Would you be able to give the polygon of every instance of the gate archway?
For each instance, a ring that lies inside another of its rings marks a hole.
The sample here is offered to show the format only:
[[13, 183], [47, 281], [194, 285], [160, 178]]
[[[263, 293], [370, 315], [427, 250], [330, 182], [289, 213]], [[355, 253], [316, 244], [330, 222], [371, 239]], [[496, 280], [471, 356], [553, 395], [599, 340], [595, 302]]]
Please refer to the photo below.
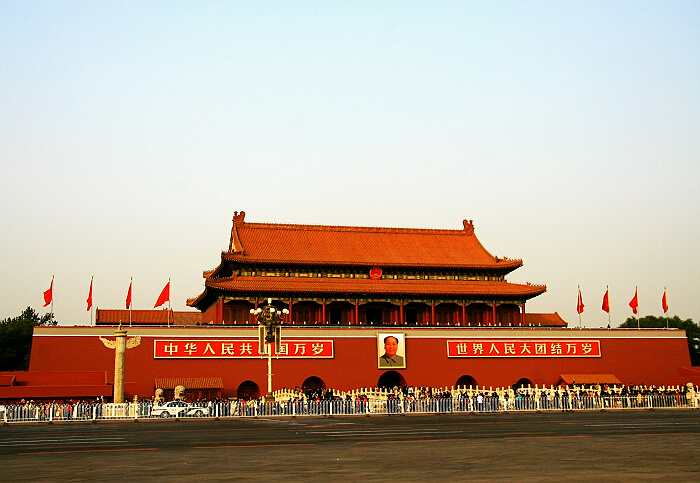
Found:
[[377, 387], [382, 388], [392, 389], [396, 387], [402, 388], [406, 386], [405, 380], [401, 374], [396, 371], [387, 371], [382, 374], [379, 379], [377, 383]]
[[514, 384], [513, 385], [513, 389], [517, 391], [519, 389], [523, 388], [527, 388], [528, 386], [533, 387], [533, 385], [532, 381], [527, 378], [521, 378]]
[[325, 382], [320, 378], [316, 376], [310, 376], [304, 380], [302, 386], [302, 390], [306, 393], [315, 391], [321, 393], [326, 387]]
[[258, 385], [252, 381], [248, 380], [241, 383], [238, 387], [237, 391], [237, 395], [238, 399], [248, 400], [253, 399], [257, 399], [260, 394]]
[[468, 388], [472, 387], [476, 388], [478, 385], [476, 381], [472, 376], [468, 375], [463, 375], [457, 380], [456, 385], [457, 387]]

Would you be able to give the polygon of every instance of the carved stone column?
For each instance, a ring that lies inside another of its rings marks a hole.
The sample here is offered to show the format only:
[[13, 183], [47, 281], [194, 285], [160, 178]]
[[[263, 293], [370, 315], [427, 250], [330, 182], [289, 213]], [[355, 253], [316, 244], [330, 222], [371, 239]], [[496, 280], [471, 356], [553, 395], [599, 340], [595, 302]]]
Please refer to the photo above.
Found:
[[126, 349], [135, 347], [139, 345], [141, 341], [140, 335], [127, 340], [127, 330], [123, 328], [121, 322], [118, 328], [114, 333], [115, 337], [114, 341], [99, 337], [106, 347], [115, 350], [115, 361], [114, 384], [113, 403], [124, 403], [124, 374]]
[[115, 333], [115, 340], [116, 344], [115, 353], [114, 393], [113, 402], [116, 403], [124, 403], [124, 371], [126, 347], [126, 339], [127, 331], [120, 327]]

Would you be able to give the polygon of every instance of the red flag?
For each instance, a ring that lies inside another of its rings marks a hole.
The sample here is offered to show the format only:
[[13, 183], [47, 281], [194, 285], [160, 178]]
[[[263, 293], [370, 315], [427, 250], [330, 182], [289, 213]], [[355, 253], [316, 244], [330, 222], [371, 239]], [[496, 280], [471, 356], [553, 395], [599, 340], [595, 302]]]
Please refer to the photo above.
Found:
[[129, 309], [131, 305], [132, 301], [132, 281], [130, 281], [130, 283], [126, 299], [126, 309]]
[[666, 291], [665, 287], [662, 299], [662, 308], [664, 313], [667, 313], [668, 309]]
[[87, 300], [86, 299], [87, 305], [87, 311], [90, 311], [93, 301], [93, 279], [91, 278], [89, 293]]
[[638, 312], [638, 301], [637, 288], [635, 288], [635, 294], [633, 298], [629, 303], [629, 305], [632, 309], [633, 313], [636, 315]]
[[607, 288], [603, 298], [602, 306], [602, 310], [608, 313], [609, 313], [609, 296]]
[[583, 304], [581, 292], [579, 286], [578, 291], [577, 311], [579, 314], [583, 313], [584, 309], [584, 304]]
[[154, 308], [164, 304], [165, 302], [169, 302], [170, 296], [169, 291], [170, 293], [170, 280], [165, 286], [161, 293], [160, 294], [154, 306]]
[[43, 292], [43, 297], [45, 302], [44, 307], [48, 306], [52, 301], [53, 281], [53, 276], [51, 282], [50, 287], [48, 290]]

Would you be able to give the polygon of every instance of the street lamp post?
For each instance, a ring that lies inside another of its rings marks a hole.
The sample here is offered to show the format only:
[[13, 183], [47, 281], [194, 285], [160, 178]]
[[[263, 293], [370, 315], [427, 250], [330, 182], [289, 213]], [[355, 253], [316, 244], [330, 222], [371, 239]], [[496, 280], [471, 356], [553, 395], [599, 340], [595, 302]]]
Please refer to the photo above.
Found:
[[273, 342], [275, 354], [279, 357], [279, 352], [281, 340], [281, 326], [289, 312], [286, 308], [280, 311], [272, 305], [272, 299], [268, 297], [268, 305], [262, 308], [252, 309], [249, 311], [257, 320], [259, 331], [259, 351], [261, 356], [268, 355], [268, 381], [267, 394], [265, 398], [268, 401], [274, 400], [272, 393], [272, 348]]

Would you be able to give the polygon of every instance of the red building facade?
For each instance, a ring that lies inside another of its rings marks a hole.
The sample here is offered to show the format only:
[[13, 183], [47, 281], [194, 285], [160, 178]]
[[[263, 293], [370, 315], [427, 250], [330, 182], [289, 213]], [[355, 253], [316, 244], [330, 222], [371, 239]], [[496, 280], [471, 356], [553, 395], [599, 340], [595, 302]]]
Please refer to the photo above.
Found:
[[[204, 273], [205, 289], [187, 304], [201, 311], [201, 319], [192, 317], [192, 325], [163, 326], [134, 324], [127, 336], [141, 336], [141, 344], [126, 351], [126, 396], [151, 397], [158, 385], [187, 381], [190, 396], [252, 397], [267, 392], [267, 365], [258, 348], [258, 330], [249, 311], [271, 301], [276, 308], [290, 310], [283, 328], [280, 356], [273, 361], [273, 388], [320, 387], [348, 390], [371, 386], [477, 386], [550, 385], [572, 380], [662, 385], [689, 382], [680, 376], [690, 363], [684, 330], [568, 329], [559, 315], [526, 313], [526, 301], [545, 292], [546, 286], [510, 283], [504, 277], [521, 266], [523, 261], [492, 256], [475, 236], [473, 222], [464, 220], [462, 230], [408, 229], [248, 223], [243, 212], [234, 215], [229, 247], [215, 269]], [[113, 376], [114, 355], [98, 338], [112, 336], [115, 329], [101, 324], [124, 315], [105, 312], [98, 327], [37, 327], [34, 334], [30, 371], [81, 371], [86, 367], [107, 372], [109, 382]], [[401, 363], [393, 367], [382, 366], [383, 343], [391, 335], [398, 343]]]
[[[555, 385], [563, 374], [581, 374], [579, 378], [612, 374], [622, 383], [656, 385], [685, 383], [689, 381], [679, 377], [679, 369], [691, 366], [684, 331], [670, 330], [521, 328], [515, 327], [479, 328], [438, 327], [389, 329], [357, 328], [290, 327], [283, 329], [283, 344], [287, 345], [287, 354], [272, 360], [273, 390], [298, 387], [326, 387], [344, 390], [375, 386], [409, 385], [439, 387], [462, 385], [504, 387], [520, 384]], [[125, 372], [127, 397], [152, 397], [156, 388], [156, 380], [185, 378], [191, 381], [187, 391], [216, 391], [224, 397], [242, 397], [265, 394], [267, 385], [267, 359], [259, 356], [257, 327], [134, 327], [128, 329], [128, 337], [141, 336], [141, 345], [127, 350]], [[114, 352], [105, 348], [98, 337], [110, 338], [115, 330], [105, 327], [36, 327], [29, 372], [100, 370], [113, 382]], [[386, 334], [401, 334], [406, 367], [383, 369], [378, 364], [380, 340]], [[210, 380], [220, 381], [221, 387], [211, 387]]]

